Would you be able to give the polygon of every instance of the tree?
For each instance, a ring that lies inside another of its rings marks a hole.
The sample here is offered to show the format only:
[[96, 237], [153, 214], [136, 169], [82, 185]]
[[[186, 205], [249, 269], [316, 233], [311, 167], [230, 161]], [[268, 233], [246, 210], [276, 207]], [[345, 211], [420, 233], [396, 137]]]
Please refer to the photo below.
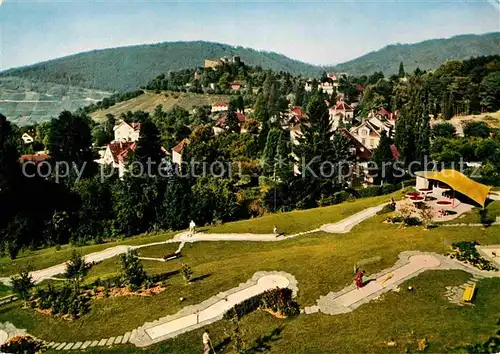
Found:
[[225, 124], [227, 128], [230, 132], [234, 132], [239, 133], [240, 129], [239, 121], [237, 115], [237, 113], [233, 110], [229, 110], [226, 115], [225, 120]]
[[163, 198], [161, 218], [162, 216], [162, 227], [166, 229], [178, 230], [186, 227], [188, 223], [190, 212], [191, 214], [191, 200], [193, 196], [191, 194], [191, 187], [187, 179], [179, 177], [175, 174], [169, 178], [168, 178]]
[[112, 141], [114, 138], [114, 129], [116, 122], [115, 116], [112, 114], [108, 113], [107, 115], [106, 113], [106, 120], [104, 130], [108, 137], [108, 142]]
[[182, 264], [182, 266], [180, 270], [180, 272], [185, 281], [186, 284], [189, 284], [192, 278], [193, 272], [191, 268], [186, 264]]
[[456, 131], [455, 127], [450, 123], [446, 122], [442, 123], [435, 124], [432, 128], [432, 136], [435, 138], [441, 137], [444, 138], [451, 138], [455, 137]]
[[316, 177], [321, 175], [320, 170], [321, 163], [326, 161], [335, 162], [332, 157], [335, 155], [332, 142], [333, 132], [327, 107], [320, 95], [314, 95], [311, 99], [307, 107], [307, 117], [301, 120], [300, 126], [301, 130], [301, 134], [298, 138], [298, 144], [294, 150], [296, 156], [305, 163], [301, 166], [309, 165], [311, 167], [301, 171], [302, 175], [309, 173]]
[[400, 62], [398, 75], [401, 79], [402, 78], [406, 76], [404, 68], [403, 62]]
[[70, 259], [66, 264], [66, 269], [64, 275], [65, 277], [73, 282], [75, 291], [78, 291], [81, 283], [91, 267], [91, 264], [87, 263], [81, 255], [75, 250], [73, 250], [72, 255]]
[[30, 274], [29, 269], [22, 269], [19, 275], [14, 276], [11, 278], [12, 286], [14, 293], [18, 295], [19, 298], [23, 300], [26, 304], [30, 298], [32, 289], [34, 288], [35, 284]]
[[379, 144], [375, 150], [372, 156], [372, 160], [376, 165], [376, 169], [371, 173], [375, 172], [377, 174], [374, 178], [377, 182], [381, 181], [385, 181], [389, 183], [393, 183], [394, 179], [393, 172], [392, 163], [394, 159], [391, 149], [392, 142], [387, 134], [382, 134], [380, 140]]
[[495, 111], [500, 109], [500, 71], [496, 71], [489, 74], [481, 81], [480, 88], [481, 105], [487, 110], [491, 112]]
[[488, 138], [491, 132], [491, 128], [488, 125], [488, 124], [482, 121], [471, 121], [467, 123], [466, 123], [463, 129], [464, 135], [464, 136], [469, 137]]
[[147, 280], [147, 275], [143, 268], [139, 258], [136, 250], [130, 250], [120, 255], [121, 265], [121, 276], [123, 284], [129, 285], [134, 291], [134, 288], [139, 287]]
[[133, 156], [133, 160], [140, 162], [145, 167], [149, 160], [153, 165], [154, 174], [158, 173], [158, 166], [160, 163], [163, 156], [161, 149], [161, 140], [158, 129], [154, 123], [150, 119], [146, 119], [141, 125], [141, 129], [139, 138], [137, 142], [137, 146], [134, 152]]
[[6, 117], [0, 114], [0, 197], [7, 192], [12, 190], [19, 181], [21, 176], [21, 171], [19, 167], [18, 160], [19, 157], [16, 146], [12, 141], [13, 135], [13, 127]]
[[89, 117], [81, 114], [75, 114], [68, 111], [63, 111], [58, 118], [51, 121], [50, 130], [48, 134], [48, 147], [51, 157], [58, 161], [74, 162], [79, 167], [86, 163], [86, 172], [92, 171], [89, 167], [94, 165], [94, 156], [92, 150], [92, 146], [91, 121]]

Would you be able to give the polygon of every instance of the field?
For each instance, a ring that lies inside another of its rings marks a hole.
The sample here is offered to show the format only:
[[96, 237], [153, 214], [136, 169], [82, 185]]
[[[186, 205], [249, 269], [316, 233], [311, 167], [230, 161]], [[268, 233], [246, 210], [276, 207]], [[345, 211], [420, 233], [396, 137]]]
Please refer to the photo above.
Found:
[[148, 112], [152, 112], [159, 104], [163, 105], [163, 110], [166, 111], [171, 109], [176, 105], [190, 111], [194, 106], [211, 105], [218, 101], [228, 101], [228, 96], [222, 95], [202, 94], [175, 92], [166, 92], [158, 94], [149, 92], [140, 96], [117, 104], [107, 109], [97, 111], [92, 114], [92, 118], [97, 121], [102, 121], [109, 112], [117, 117], [129, 111], [136, 111], [140, 110]]
[[[93, 301], [90, 313], [75, 321], [56, 320], [22, 308], [16, 303], [0, 308], [0, 322], [8, 320], [45, 340], [69, 341], [88, 340], [120, 335], [144, 323], [175, 312], [184, 306], [198, 303], [223, 290], [229, 289], [248, 279], [257, 271], [281, 270], [293, 274], [298, 281], [299, 292], [297, 300], [302, 308], [313, 305], [320, 296], [343, 288], [352, 282], [354, 264], [375, 256], [379, 260], [363, 266], [369, 275], [393, 265], [399, 253], [406, 250], [430, 251], [444, 253], [448, 251], [450, 242], [462, 240], [475, 240], [482, 244], [500, 244], [499, 226], [480, 228], [438, 227], [428, 231], [418, 227], [399, 228], [395, 225], [382, 223], [387, 216], [381, 215], [366, 220], [347, 234], [328, 234], [320, 232], [281, 242], [206, 242], [186, 244], [180, 259], [168, 262], [142, 261], [148, 274], [169, 273], [166, 292], [152, 297], [121, 297]], [[471, 276], [461, 271], [428, 271], [406, 283], [415, 287], [415, 292], [390, 293], [345, 315], [330, 316], [322, 314], [301, 315], [293, 319], [279, 320], [261, 312], [256, 312], [243, 318], [240, 324], [243, 338], [249, 347], [253, 346], [259, 337], [266, 343], [269, 353], [401, 353], [408, 344], [410, 352], [416, 352], [416, 341], [426, 337], [429, 343], [428, 352], [457, 352], [456, 347], [467, 344], [484, 342], [499, 329], [496, 324], [500, 316], [500, 304], [497, 300], [500, 278], [479, 281], [474, 307], [458, 307], [448, 302], [444, 296], [445, 287], [463, 284]], [[276, 223], [290, 233], [317, 227], [320, 223], [337, 221], [364, 208], [389, 200], [390, 196], [367, 198], [328, 207], [266, 216], [252, 220], [226, 224], [206, 230], [210, 232], [269, 232], [270, 225]], [[148, 348], [147, 353], [200, 353], [201, 330], [197, 330]], [[87, 281], [119, 274], [119, 266], [116, 258], [107, 260], [91, 268]], [[230, 332], [230, 325], [225, 320], [209, 325], [215, 345], [222, 345]], [[141, 248], [140, 256], [161, 257], [173, 251], [173, 244]], [[190, 285], [185, 285], [181, 276], [177, 272], [183, 262], [191, 266], [196, 280]], [[120, 346], [115, 348], [94, 350], [88, 353], [137, 353], [143, 351], [131, 346]], [[32, 263], [40, 265], [40, 258], [47, 258], [55, 250], [44, 250], [30, 255]], [[171, 234], [141, 237], [143, 243], [169, 238]], [[385, 343], [391, 339], [398, 345], [391, 349]], [[84, 254], [92, 249], [84, 248]]]
[[64, 110], [68, 110], [73, 111], [80, 107], [85, 106], [103, 99], [112, 93], [59, 84], [29, 82], [23, 79], [14, 77], [2, 77], [0, 80], [0, 112], [6, 116], [9, 120], [19, 125], [27, 125], [49, 120], [57, 116]]
[[448, 121], [455, 126], [458, 135], [463, 135], [463, 124], [467, 121], [484, 121], [490, 126], [494, 128], [500, 128], [500, 111], [495, 112], [479, 114], [479, 115], [455, 116]]

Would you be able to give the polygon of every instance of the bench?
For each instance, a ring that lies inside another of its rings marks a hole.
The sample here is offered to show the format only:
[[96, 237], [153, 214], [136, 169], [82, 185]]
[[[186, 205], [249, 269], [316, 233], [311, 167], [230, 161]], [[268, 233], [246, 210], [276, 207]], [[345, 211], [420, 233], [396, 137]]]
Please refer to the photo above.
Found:
[[164, 260], [167, 261], [176, 259], [181, 257], [181, 253], [180, 252], [177, 252], [164, 256]]
[[463, 296], [462, 298], [464, 302], [471, 302], [474, 295], [475, 289], [475, 284], [471, 286], [467, 286], [464, 291]]

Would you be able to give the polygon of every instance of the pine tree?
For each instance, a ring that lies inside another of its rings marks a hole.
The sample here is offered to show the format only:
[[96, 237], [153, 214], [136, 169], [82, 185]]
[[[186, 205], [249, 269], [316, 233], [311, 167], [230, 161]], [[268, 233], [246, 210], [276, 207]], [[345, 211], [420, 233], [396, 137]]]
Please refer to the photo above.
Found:
[[13, 189], [14, 185], [18, 183], [21, 176], [21, 171], [18, 162], [18, 154], [16, 146], [12, 142], [13, 131], [11, 123], [7, 121], [6, 117], [0, 114], [0, 196], [8, 191]]
[[329, 116], [328, 110], [320, 94], [315, 94], [311, 99], [307, 106], [307, 117], [301, 120], [300, 126], [301, 130], [301, 134], [298, 138], [298, 145], [295, 147], [294, 152], [301, 162], [301, 170], [303, 166], [309, 166], [309, 168], [301, 171], [302, 175], [312, 172], [312, 176], [320, 176], [320, 164], [325, 161], [332, 161], [335, 154], [332, 142], [333, 131]]
[[145, 121], [141, 123], [141, 127], [140, 134], [135, 151], [132, 157], [133, 161], [138, 161], [143, 164], [144, 168], [146, 168], [146, 164], [150, 161], [153, 163], [152, 167], [152, 171], [158, 171], [158, 166], [161, 161], [162, 157], [161, 146], [161, 138], [158, 130], [156, 126], [150, 119], [146, 119]]
[[391, 184], [394, 180], [392, 163], [394, 159], [392, 154], [391, 147], [392, 142], [387, 134], [382, 134], [380, 140], [378, 147], [375, 150], [372, 156], [372, 160], [376, 165], [376, 169], [371, 174], [375, 174], [374, 179], [377, 183], [381, 181], [385, 181]]
[[405, 72], [403, 62], [400, 62], [398, 76], [401, 78], [405, 77]]

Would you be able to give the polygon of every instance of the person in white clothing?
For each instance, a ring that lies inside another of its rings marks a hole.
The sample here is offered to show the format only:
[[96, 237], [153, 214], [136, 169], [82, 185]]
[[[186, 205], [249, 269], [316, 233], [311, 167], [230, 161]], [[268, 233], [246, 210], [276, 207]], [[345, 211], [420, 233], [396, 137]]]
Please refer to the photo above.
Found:
[[213, 350], [213, 346], [209, 335], [209, 331], [210, 330], [206, 329], [203, 334], [202, 338], [204, 347], [204, 351], [203, 354], [210, 354], [210, 349], [211, 351], [212, 349], [215, 354], [215, 350]]
[[193, 235], [195, 232], [196, 225], [194, 221], [192, 220], [191, 219], [189, 226], [189, 230], [191, 235]]

